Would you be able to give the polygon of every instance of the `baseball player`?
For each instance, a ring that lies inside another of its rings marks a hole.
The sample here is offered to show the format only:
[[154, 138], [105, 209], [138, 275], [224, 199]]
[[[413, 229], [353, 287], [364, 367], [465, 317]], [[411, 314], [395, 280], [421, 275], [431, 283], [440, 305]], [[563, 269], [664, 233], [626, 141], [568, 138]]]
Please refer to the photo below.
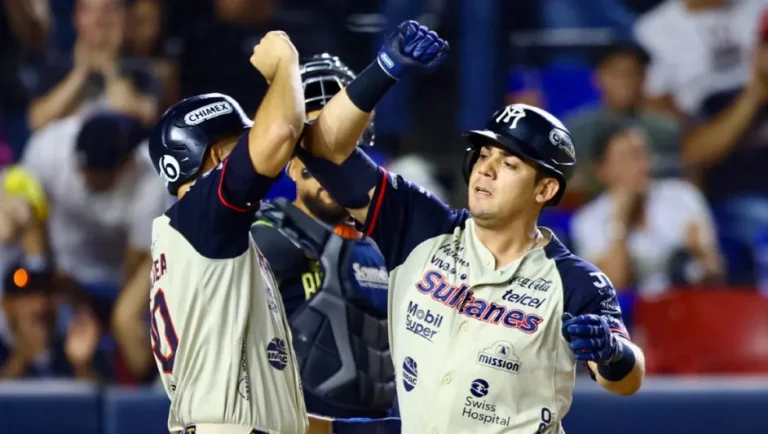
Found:
[[151, 159], [171, 194], [179, 200], [153, 223], [152, 240], [151, 338], [158, 369], [171, 402], [168, 426], [170, 431], [201, 434], [304, 433], [309, 425], [291, 345], [291, 336], [271, 271], [249, 234], [255, 208], [293, 153], [305, 116], [297, 52], [284, 32], [269, 32], [254, 49], [250, 62], [270, 85], [252, 123], [232, 98], [216, 93], [187, 98], [169, 109], [155, 127], [149, 143]]
[[[403, 433], [563, 433], [562, 420], [570, 408], [577, 362], [582, 360], [601, 387], [620, 395], [631, 395], [640, 388], [644, 374], [643, 351], [629, 341], [612, 284], [599, 269], [568, 251], [549, 229], [536, 227], [541, 208], [558, 204], [576, 160], [571, 136], [562, 123], [546, 111], [520, 103], [502, 108], [491, 117], [486, 129], [467, 132], [469, 144], [462, 173], [468, 183], [469, 209], [453, 210], [420, 187], [383, 170], [352, 145], [344, 147], [322, 140], [322, 136], [310, 130], [304, 143], [309, 152], [300, 152], [303, 162], [329, 193], [352, 213], [381, 249], [389, 271], [389, 334], [395, 366], [398, 371], [397, 392]], [[340, 118], [362, 129], [378, 99], [410, 69], [429, 69], [445, 44], [432, 31], [409, 21], [384, 43], [376, 61], [328, 103], [311, 129], [324, 129]], [[422, 53], [408, 58], [405, 53]]]

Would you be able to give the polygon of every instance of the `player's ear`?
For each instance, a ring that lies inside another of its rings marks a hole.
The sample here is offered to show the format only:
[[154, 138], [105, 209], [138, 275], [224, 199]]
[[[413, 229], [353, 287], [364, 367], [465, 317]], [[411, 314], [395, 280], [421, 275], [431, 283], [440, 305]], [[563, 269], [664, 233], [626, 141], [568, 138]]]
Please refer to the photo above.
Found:
[[221, 162], [222, 161], [220, 157], [220, 150], [215, 145], [210, 148], [210, 150], [209, 155], [214, 167], [218, 166]]
[[286, 165], [284, 170], [287, 175], [295, 182], [296, 182], [296, 176], [295, 174], [296, 170], [296, 165], [294, 162], [295, 158], [290, 159]]
[[535, 198], [537, 203], [545, 204], [554, 197], [557, 193], [560, 187], [559, 183], [556, 178], [546, 177], [539, 181], [535, 188], [536, 188], [536, 194]]
[[222, 146], [216, 144], [211, 147], [211, 157], [215, 166], [218, 166], [226, 158], [226, 154]]

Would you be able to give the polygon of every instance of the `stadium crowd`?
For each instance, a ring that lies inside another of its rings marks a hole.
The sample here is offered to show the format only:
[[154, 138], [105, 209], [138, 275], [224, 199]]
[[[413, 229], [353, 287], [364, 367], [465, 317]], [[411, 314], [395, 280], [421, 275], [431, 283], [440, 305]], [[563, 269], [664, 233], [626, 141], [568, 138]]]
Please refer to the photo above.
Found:
[[[109, 383], [134, 384], [153, 381], [156, 373], [150, 349], [147, 310], [151, 221], [170, 205], [170, 198], [153, 172], [144, 141], [163, 110], [178, 99], [208, 91], [234, 95], [250, 115], [260, 101], [248, 56], [255, 42], [269, 29], [285, 29], [303, 56], [326, 52], [339, 56], [355, 71], [366, 65], [382, 32], [389, 31], [385, 1], [208, 0], [3, 0], [0, 17], [0, 267], [3, 274], [0, 319], [0, 379], [59, 376]], [[575, 252], [598, 265], [623, 293], [654, 298], [674, 288], [731, 285], [768, 287], [768, 268], [758, 254], [768, 246], [768, 179], [762, 170], [768, 155], [768, 22], [767, 0], [600, 0], [600, 12], [593, 14], [573, 0], [550, 0], [538, 2], [505, 2], [501, 31], [540, 37], [515, 39], [501, 66], [507, 87], [494, 98], [542, 106], [562, 117], [573, 136], [580, 163], [563, 203], [542, 217]], [[458, 207], [465, 203], [458, 162], [463, 150], [456, 127], [444, 123], [457, 112], [459, 61], [453, 60], [447, 69], [427, 81], [394, 94], [377, 115], [375, 159]], [[555, 29], [574, 28], [612, 28], [610, 38], [575, 48], [541, 44]], [[459, 39], [458, 13], [450, 2], [430, 1], [421, 6], [421, 17], [450, 39]], [[294, 195], [287, 177], [271, 192], [271, 197]], [[397, 112], [412, 113], [411, 126], [400, 127]]]

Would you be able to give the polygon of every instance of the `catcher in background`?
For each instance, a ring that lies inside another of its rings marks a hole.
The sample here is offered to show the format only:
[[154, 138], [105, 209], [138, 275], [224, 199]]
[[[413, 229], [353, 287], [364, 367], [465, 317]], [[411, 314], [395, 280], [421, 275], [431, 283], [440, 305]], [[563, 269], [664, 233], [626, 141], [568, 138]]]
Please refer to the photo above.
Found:
[[[395, 393], [394, 370], [392, 365], [387, 332], [386, 311], [388, 278], [384, 260], [374, 242], [357, 230], [347, 210], [334, 201], [296, 157], [289, 162], [286, 172], [296, 184], [296, 199], [292, 204], [281, 198], [262, 205], [251, 231], [254, 239], [267, 259], [276, 277], [291, 329], [308, 412], [337, 418], [354, 417], [384, 418], [392, 407]], [[301, 66], [307, 117], [311, 122], [334, 95], [356, 77], [338, 58], [323, 53], [307, 59]], [[362, 146], [373, 146], [374, 136], [370, 122], [359, 141]]]

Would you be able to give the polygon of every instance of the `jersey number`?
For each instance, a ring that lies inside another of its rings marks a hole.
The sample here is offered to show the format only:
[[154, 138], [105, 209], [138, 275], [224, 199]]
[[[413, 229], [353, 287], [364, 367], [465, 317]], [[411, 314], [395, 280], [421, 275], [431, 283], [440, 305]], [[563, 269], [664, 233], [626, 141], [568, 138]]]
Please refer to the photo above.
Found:
[[[178, 345], [178, 338], [170, 314], [163, 291], [160, 288], [156, 293], [153, 299], [152, 304], [150, 324], [150, 331], [153, 353], [160, 364], [164, 373], [171, 374], [173, 370], [176, 352]], [[162, 321], [164, 332], [161, 336], [158, 320]]]

